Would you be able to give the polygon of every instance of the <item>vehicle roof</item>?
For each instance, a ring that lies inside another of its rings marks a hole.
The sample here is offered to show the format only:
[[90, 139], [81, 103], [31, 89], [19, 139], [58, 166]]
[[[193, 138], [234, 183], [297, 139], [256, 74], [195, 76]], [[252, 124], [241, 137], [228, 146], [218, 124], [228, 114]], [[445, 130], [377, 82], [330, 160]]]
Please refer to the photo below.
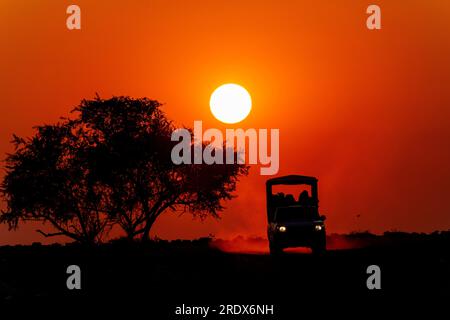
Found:
[[266, 185], [269, 186], [283, 184], [287, 185], [304, 184], [312, 184], [317, 183], [318, 179], [314, 177], [309, 176], [295, 175], [285, 175], [287, 176], [282, 176], [273, 178], [266, 181]]

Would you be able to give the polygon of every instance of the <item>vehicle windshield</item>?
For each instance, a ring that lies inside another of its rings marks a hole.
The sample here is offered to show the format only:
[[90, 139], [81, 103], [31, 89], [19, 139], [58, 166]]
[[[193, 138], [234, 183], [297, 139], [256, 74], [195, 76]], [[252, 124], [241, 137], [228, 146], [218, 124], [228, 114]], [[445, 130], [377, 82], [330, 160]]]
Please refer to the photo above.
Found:
[[297, 206], [293, 206], [291, 207], [285, 207], [277, 208], [275, 215], [275, 221], [282, 222], [297, 221], [301, 220], [305, 221], [317, 219], [318, 216], [314, 208]]

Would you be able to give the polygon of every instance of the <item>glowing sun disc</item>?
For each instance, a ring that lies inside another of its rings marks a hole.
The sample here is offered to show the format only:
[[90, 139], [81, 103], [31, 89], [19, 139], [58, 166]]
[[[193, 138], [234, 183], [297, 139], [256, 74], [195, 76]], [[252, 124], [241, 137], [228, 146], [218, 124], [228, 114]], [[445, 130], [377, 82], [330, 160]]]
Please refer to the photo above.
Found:
[[213, 92], [210, 99], [210, 109], [215, 118], [224, 123], [236, 123], [245, 119], [251, 111], [252, 103], [250, 95], [246, 89], [239, 85], [230, 83], [222, 85]]

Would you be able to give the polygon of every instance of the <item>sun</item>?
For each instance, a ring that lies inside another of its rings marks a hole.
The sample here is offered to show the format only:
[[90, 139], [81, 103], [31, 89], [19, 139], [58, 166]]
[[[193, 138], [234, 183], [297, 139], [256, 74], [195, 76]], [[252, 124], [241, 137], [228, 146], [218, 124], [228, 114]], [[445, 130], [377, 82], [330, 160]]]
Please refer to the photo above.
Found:
[[212, 94], [210, 100], [210, 109], [215, 118], [224, 123], [230, 123], [230, 124], [239, 122], [245, 119], [251, 111], [252, 103], [251, 96], [245, 88], [237, 84], [230, 83], [219, 86]]

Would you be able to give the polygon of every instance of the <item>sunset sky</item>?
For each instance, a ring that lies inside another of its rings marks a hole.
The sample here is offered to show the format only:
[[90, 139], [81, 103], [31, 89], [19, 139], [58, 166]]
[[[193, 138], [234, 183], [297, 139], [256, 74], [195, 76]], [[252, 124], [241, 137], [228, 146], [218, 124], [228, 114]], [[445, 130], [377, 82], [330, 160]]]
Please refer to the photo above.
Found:
[[[318, 1], [194, 0], [190, 1], [46, 0], [0, 0], [0, 158], [12, 151], [11, 135], [31, 136], [35, 125], [56, 122], [84, 98], [93, 98], [96, 92], [103, 98], [120, 95], [153, 98], [164, 103], [164, 111], [179, 126], [193, 126], [194, 120], [202, 120], [204, 128], [276, 128], [280, 130], [280, 174], [304, 174], [318, 177], [321, 212], [327, 216], [328, 232], [347, 232], [358, 230], [381, 232], [388, 230], [421, 231], [446, 230], [450, 227], [450, 2], [439, 0], [403, 1]], [[249, 175], [239, 183], [235, 199], [227, 203], [221, 221], [210, 219], [203, 222], [168, 212], [157, 221], [152, 234], [164, 238], [191, 238], [213, 234], [222, 239], [237, 236], [265, 236], [266, 230], [264, 183], [268, 176], [260, 176], [258, 167], [253, 165]], [[225, 83], [236, 83], [245, 87], [252, 97], [253, 107], [248, 117], [238, 124], [222, 124], [210, 114], [209, 99], [214, 89]], [[35, 231], [36, 225], [29, 224], [9, 233], [6, 226], [0, 226], [0, 244], [46, 241]], [[366, 29], [366, 7], [374, 2], [382, 9], [382, 30]], [[81, 30], [66, 29], [66, 7], [71, 4], [80, 5], [82, 23]]]

